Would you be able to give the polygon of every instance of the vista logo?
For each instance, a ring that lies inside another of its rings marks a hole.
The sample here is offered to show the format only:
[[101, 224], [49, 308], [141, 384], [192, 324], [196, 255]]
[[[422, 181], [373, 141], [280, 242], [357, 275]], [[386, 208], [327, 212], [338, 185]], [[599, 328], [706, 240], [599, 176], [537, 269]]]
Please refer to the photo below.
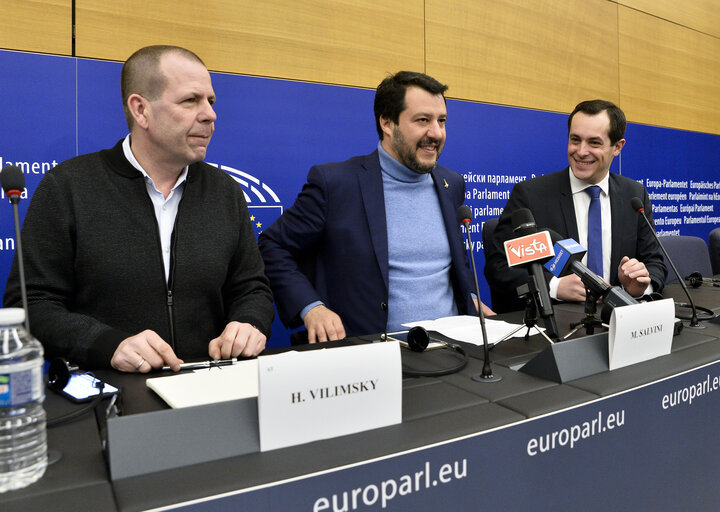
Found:
[[550, 235], [548, 231], [543, 231], [506, 241], [504, 245], [509, 266], [511, 267], [550, 258], [554, 256], [554, 252]]

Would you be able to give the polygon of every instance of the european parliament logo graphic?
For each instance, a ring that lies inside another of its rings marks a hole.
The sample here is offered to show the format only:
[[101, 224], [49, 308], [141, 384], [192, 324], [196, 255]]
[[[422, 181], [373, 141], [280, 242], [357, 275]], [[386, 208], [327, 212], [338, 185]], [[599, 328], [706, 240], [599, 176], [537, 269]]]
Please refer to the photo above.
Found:
[[251, 221], [256, 237], [267, 227], [271, 225], [283, 212], [283, 207], [278, 196], [267, 184], [263, 183], [257, 178], [247, 173], [226, 165], [211, 164], [228, 173], [242, 188], [248, 207]]

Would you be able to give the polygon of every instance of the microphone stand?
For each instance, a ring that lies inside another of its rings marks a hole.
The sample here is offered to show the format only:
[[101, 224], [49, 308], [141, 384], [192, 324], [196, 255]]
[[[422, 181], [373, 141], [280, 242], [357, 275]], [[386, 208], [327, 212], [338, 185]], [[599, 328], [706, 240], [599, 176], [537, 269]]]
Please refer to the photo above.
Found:
[[[669, 263], [679, 282], [684, 292], [688, 298], [691, 311], [691, 315], [689, 327], [699, 329], [703, 329], [706, 327], [700, 323], [697, 312], [697, 308], [686, 285], [664, 247], [658, 240], [659, 244], [667, 262]], [[643, 213], [642, 217], [647, 221], [647, 219]], [[683, 305], [687, 307], [687, 304]]]
[[535, 291], [530, 289], [530, 285], [535, 286], [535, 281], [531, 279], [528, 283], [518, 286], [517, 291], [518, 297], [525, 300], [525, 309], [523, 323], [496, 342], [490, 349], [491, 350], [501, 342], [513, 337], [517, 332], [524, 328], [528, 328], [523, 338], [527, 342], [529, 339], [530, 333], [533, 328], [551, 344], [555, 343], [545, 332], [537, 326], [537, 308], [535, 296]]
[[597, 310], [597, 302], [600, 297], [589, 288], [586, 288], [586, 298], [584, 308], [585, 316], [582, 320], [570, 323], [571, 331], [562, 339], [568, 339], [581, 328], [584, 327], [587, 335], [593, 335], [595, 326], [600, 327], [605, 325], [595, 317]]
[[[384, 324], [384, 329], [382, 334], [381, 335], [381, 340], [379, 341], [386, 342], [388, 341], [387, 324], [387, 320]], [[381, 308], [384, 313], [386, 313], [388, 309], [388, 307], [387, 303], [383, 302], [381, 304]]]
[[484, 314], [482, 308], [482, 304], [477, 277], [476, 267], [474, 257], [472, 250], [472, 245], [469, 227], [471, 221], [467, 218], [462, 220], [468, 242], [468, 246], [470, 251], [470, 259], [472, 266], [472, 271], [474, 282], [478, 303], [478, 313], [483, 341], [484, 353], [484, 360], [482, 372], [471, 377], [474, 381], [486, 383], [502, 381], [501, 375], [494, 375], [491, 368], [489, 348], [486, 330]]
[[550, 298], [549, 291], [545, 285], [539, 285], [539, 283], [544, 283], [543, 266], [538, 263], [534, 262], [530, 264], [530, 272], [528, 284], [533, 292], [540, 314], [543, 319], [546, 330], [552, 340], [560, 341], [559, 332], [552, 305], [552, 299]]
[[19, 209], [18, 205], [20, 198], [20, 191], [12, 190], [7, 194], [12, 206], [13, 211], [16, 243], [16, 253], [18, 260], [18, 266], [20, 285], [22, 305], [25, 312], [25, 328], [28, 334], [30, 334], [30, 329], [28, 303], [25, 276], [23, 255], [21, 237], [21, 231], [19, 217]]
[[[683, 279], [672, 261], [663, 245], [660, 241], [658, 236], [653, 227], [650, 223], [645, 214], [644, 208], [640, 199], [638, 198], [633, 198], [632, 202], [635, 210], [642, 217], [653, 234], [666, 260], [670, 265], [682, 288], [685, 294], [688, 298], [692, 313], [691, 315], [689, 327], [699, 329], [704, 329], [705, 327], [699, 321], [696, 306]], [[640, 200], [640, 207], [636, 208], [635, 199]]]

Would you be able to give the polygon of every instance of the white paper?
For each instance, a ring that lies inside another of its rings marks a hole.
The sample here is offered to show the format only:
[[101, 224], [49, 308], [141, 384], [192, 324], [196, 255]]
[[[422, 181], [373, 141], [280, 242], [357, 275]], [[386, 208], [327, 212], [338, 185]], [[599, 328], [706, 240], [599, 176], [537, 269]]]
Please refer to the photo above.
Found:
[[611, 318], [608, 341], [609, 359], [609, 369], [612, 370], [668, 354], [671, 350], [674, 326], [674, 304], [671, 298], [662, 300], [614, 308]]
[[364, 345], [304, 351], [295, 351], [259, 357], [259, 391], [258, 406], [261, 451], [269, 450], [363, 431], [399, 423], [402, 418], [402, 374], [399, 347], [398, 343], [375, 343]]
[[[420, 326], [426, 329], [438, 332], [449, 338], [479, 346], [483, 344], [480, 322], [478, 316], [460, 315], [456, 316], [444, 317], [434, 320], [428, 320], [402, 324], [407, 327]], [[523, 324], [515, 324], [499, 320], [490, 319], [486, 317], [485, 322], [488, 344], [492, 346], [513, 331], [522, 326], [512, 337], [524, 337], [527, 330]], [[544, 329], [537, 326], [540, 330]]]
[[146, 385], [154, 391], [172, 407], [177, 408], [201, 405], [258, 396], [258, 363], [257, 359], [236, 362], [231, 365], [210, 368], [181, 373], [165, 377], [147, 379]]

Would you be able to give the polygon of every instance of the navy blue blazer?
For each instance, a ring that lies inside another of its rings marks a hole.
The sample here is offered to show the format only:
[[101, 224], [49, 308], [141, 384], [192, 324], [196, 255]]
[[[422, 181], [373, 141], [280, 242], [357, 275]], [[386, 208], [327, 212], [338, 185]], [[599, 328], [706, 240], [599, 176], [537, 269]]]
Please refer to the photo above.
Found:
[[[279, 219], [259, 235], [259, 243], [280, 318], [286, 327], [293, 328], [303, 324], [299, 312], [310, 303], [321, 301], [340, 316], [348, 336], [382, 332], [386, 329], [388, 292], [388, 243], [382, 179], [378, 155], [377, 151], [368, 155], [355, 157], [343, 162], [315, 166], [310, 169], [307, 181], [292, 207], [288, 208]], [[462, 176], [438, 165], [431, 173], [438, 196], [451, 250], [452, 266], [451, 276], [455, 299], [460, 314], [476, 314], [471, 297], [472, 278], [460, 227], [456, 219], [457, 208], [464, 202], [465, 184]], [[407, 204], [407, 217], [391, 221], [406, 223], [413, 222], [413, 204]]]
[[[511, 213], [520, 208], [530, 208], [539, 229], [551, 229], [568, 238], [578, 240], [578, 230], [568, 172], [567, 168], [516, 184], [501, 216], [493, 238], [493, 245], [486, 248], [486, 258], [485, 275], [492, 292], [493, 310], [499, 313], [523, 309], [525, 305], [517, 298], [516, 287], [528, 281], [528, 275], [525, 269], [509, 269], [503, 247], [503, 241], [513, 238], [511, 220]], [[633, 257], [644, 263], [648, 270], [654, 290], [659, 292], [663, 287], [667, 273], [660, 248], [647, 225], [631, 207], [630, 202], [633, 197], [641, 198], [649, 218], [652, 223], [652, 209], [646, 188], [635, 180], [610, 172], [609, 177], [609, 193], [611, 208], [612, 238], [610, 272], [610, 284], [619, 286], [618, 267], [623, 256]]]

